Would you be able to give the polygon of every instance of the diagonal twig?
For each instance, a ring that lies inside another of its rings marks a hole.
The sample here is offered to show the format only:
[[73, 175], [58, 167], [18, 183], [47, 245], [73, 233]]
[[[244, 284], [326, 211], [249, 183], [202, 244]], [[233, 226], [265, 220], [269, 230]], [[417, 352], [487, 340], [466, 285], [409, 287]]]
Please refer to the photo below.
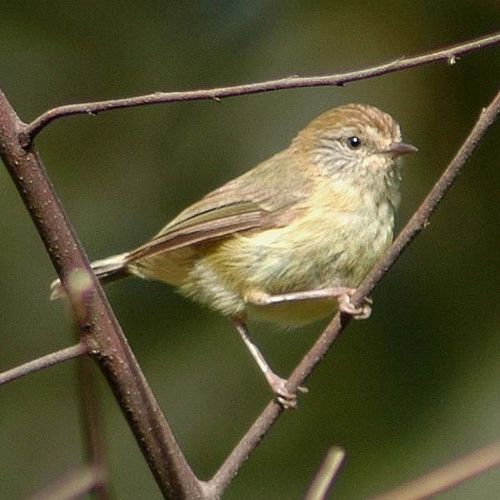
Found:
[[467, 480], [500, 465], [500, 441], [481, 448], [442, 467], [436, 469], [408, 483], [383, 494], [374, 497], [373, 500], [415, 500], [428, 498], [453, 488], [458, 485]]
[[50, 367], [68, 360], [70, 360], [88, 353], [89, 349], [85, 343], [79, 342], [78, 344], [60, 350], [41, 357], [0, 373], [0, 385], [13, 381], [31, 373]]
[[32, 495], [29, 500], [70, 500], [83, 497], [84, 495], [93, 491], [105, 480], [102, 470], [98, 466], [87, 465], [68, 473], [47, 486], [42, 490]]
[[486, 36], [413, 57], [403, 57], [399, 59], [361, 70], [325, 76], [299, 77], [291, 77], [263, 82], [202, 90], [177, 92], [160, 92], [128, 98], [66, 105], [49, 110], [38, 117], [20, 131], [21, 143], [27, 147], [41, 131], [45, 127], [54, 120], [69, 116], [81, 114], [94, 115], [102, 112], [126, 108], [163, 103], [199, 100], [220, 100], [224, 98], [279, 90], [326, 86], [342, 86], [349, 83], [375, 77], [437, 61], [446, 61], [451, 64], [455, 64], [459, 57], [469, 52], [500, 43], [500, 31]]
[[[401, 232], [385, 256], [377, 264], [352, 297], [353, 304], [358, 307], [362, 302], [374, 289], [410, 243], [426, 226], [430, 217], [459, 175], [465, 163], [477, 146], [488, 129], [494, 122], [500, 111], [500, 91], [487, 107], [483, 109], [476, 123], [456, 154], [423, 202]], [[273, 400], [266, 407], [230, 454], [224, 463], [209, 482], [209, 487], [220, 494], [225, 489], [239, 469], [273, 425], [283, 411], [282, 406]], [[341, 314], [337, 314], [325, 329], [313, 346], [292, 373], [287, 384], [287, 389], [293, 393], [302, 385], [349, 323], [352, 317]]]
[[328, 450], [327, 454], [322, 463], [305, 497], [305, 500], [325, 500], [342, 465], [345, 457], [345, 452], [341, 447], [334, 446]]

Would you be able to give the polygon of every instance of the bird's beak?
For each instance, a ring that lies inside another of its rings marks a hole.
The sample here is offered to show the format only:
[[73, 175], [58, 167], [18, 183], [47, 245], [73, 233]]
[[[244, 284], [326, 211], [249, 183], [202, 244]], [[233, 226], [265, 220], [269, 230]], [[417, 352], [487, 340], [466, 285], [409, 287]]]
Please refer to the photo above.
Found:
[[410, 144], [405, 143], [401, 142], [393, 142], [388, 149], [383, 152], [396, 156], [400, 156], [419, 151], [418, 148]]

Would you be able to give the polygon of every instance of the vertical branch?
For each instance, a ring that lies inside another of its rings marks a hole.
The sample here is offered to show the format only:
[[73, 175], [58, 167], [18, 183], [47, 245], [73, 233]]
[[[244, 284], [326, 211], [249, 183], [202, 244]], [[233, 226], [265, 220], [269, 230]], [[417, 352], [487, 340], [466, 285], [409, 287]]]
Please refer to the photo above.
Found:
[[100, 481], [95, 484], [93, 490], [98, 500], [108, 500], [110, 496], [108, 489], [108, 472], [105, 460], [105, 450], [100, 403], [98, 395], [98, 386], [95, 374], [95, 367], [87, 357], [78, 359], [77, 367], [78, 389], [78, 396], [80, 408], [81, 424], [86, 452], [87, 463], [98, 470]]
[[108, 381], [150, 468], [163, 494], [172, 498], [189, 497], [194, 498], [202, 496], [202, 483], [198, 481], [185, 459], [165, 418], [128, 344], [99, 283], [91, 271], [88, 260], [76, 235], [56, 195], [39, 155], [33, 147], [24, 150], [19, 141], [19, 132], [24, 125], [19, 119], [4, 94], [0, 90], [0, 155], [10, 174], [33, 220], [65, 288], [77, 322], [82, 340], [86, 342]]

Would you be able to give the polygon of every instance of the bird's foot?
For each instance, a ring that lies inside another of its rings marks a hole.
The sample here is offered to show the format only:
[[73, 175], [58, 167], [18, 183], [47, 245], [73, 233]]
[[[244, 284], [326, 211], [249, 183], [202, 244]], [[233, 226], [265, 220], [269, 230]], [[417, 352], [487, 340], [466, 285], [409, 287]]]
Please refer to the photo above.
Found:
[[[269, 370], [265, 375], [269, 385], [275, 394], [278, 402], [282, 405], [284, 409], [295, 409], [298, 407], [297, 398], [297, 394], [292, 392], [288, 390], [286, 386], [288, 381], [280, 377], [273, 372]], [[305, 393], [309, 392], [307, 388], [300, 385], [297, 389], [300, 392]]]
[[355, 306], [352, 302], [352, 297], [357, 290], [353, 288], [343, 287], [338, 287], [336, 290], [338, 291], [337, 298], [339, 306], [339, 310], [344, 313], [353, 316], [353, 318], [358, 320], [367, 319], [371, 316], [372, 309], [370, 305], [374, 302], [369, 298], [365, 297], [361, 306]]

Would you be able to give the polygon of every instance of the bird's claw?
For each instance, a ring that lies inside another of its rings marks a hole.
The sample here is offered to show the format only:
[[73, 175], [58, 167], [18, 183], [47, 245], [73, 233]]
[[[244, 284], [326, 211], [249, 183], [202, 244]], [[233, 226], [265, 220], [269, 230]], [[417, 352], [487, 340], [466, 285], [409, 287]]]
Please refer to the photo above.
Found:
[[354, 319], [359, 320], [368, 319], [371, 315], [372, 310], [371, 305], [373, 302], [369, 297], [365, 297], [361, 306], [355, 306], [352, 302], [352, 296], [356, 289], [346, 289], [343, 294], [338, 297], [339, 309], [343, 313], [351, 315]]
[[[288, 381], [280, 377], [274, 373], [267, 373], [266, 377], [273, 391], [276, 395], [277, 402], [282, 405], [284, 409], [298, 409], [297, 394], [287, 389], [286, 385]], [[309, 389], [300, 385], [296, 390], [302, 393], [307, 393]]]

